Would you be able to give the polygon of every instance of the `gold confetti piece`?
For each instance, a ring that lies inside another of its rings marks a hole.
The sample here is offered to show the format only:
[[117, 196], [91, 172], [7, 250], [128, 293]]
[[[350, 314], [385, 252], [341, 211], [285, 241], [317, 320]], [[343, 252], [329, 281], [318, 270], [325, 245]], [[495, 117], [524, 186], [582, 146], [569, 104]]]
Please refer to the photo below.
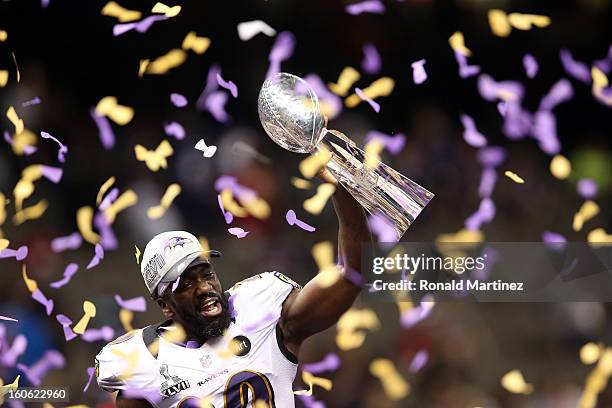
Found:
[[598, 401], [598, 396], [607, 386], [608, 380], [612, 372], [612, 348], [608, 347], [599, 360], [597, 365], [586, 378], [584, 390], [578, 405], [579, 408], [595, 408]]
[[512, 393], [519, 394], [531, 394], [533, 391], [533, 385], [526, 383], [526, 382], [520, 370], [516, 369], [507, 373], [502, 377], [501, 381], [501, 385], [508, 391]]
[[173, 49], [166, 54], [157, 58], [151, 62], [149, 62], [147, 67], [145, 73], [154, 74], [165, 74], [170, 70], [179, 66], [185, 62], [187, 54], [184, 50], [180, 49]]
[[17, 183], [14, 188], [13, 193], [15, 200], [15, 205], [16, 211], [21, 211], [23, 207], [23, 201], [32, 195], [35, 188], [33, 183], [29, 180], [21, 178]]
[[354, 83], [359, 80], [360, 74], [357, 70], [349, 66], [343, 69], [338, 79], [337, 83], [329, 83], [328, 86], [331, 91], [338, 95], [343, 97], [346, 96], [349, 90]]
[[334, 263], [334, 249], [332, 243], [329, 241], [324, 241], [313, 245], [311, 252], [319, 271], [315, 279], [316, 284], [323, 288], [326, 288], [331, 286], [340, 279], [342, 272], [342, 267]]
[[23, 132], [25, 128], [23, 120], [19, 118], [13, 106], [10, 106], [8, 110], [7, 111], [6, 115], [9, 120], [15, 127], [15, 134], [19, 134]]
[[310, 181], [296, 177], [292, 177], [291, 180], [292, 185], [297, 188], [305, 190], [311, 188], [312, 184]]
[[462, 54], [469, 57], [473, 53], [465, 46], [464, 37], [461, 32], [457, 31], [450, 37], [448, 41], [450, 46], [453, 50]]
[[311, 396], [313, 393], [313, 389], [315, 385], [320, 387], [329, 392], [332, 388], [333, 384], [331, 380], [324, 378], [315, 376], [311, 373], [307, 371], [302, 371], [302, 376], [303, 382], [308, 385], [308, 389], [304, 390], [294, 391], [293, 393], [296, 395], [300, 395]]
[[591, 70], [591, 74], [593, 82], [592, 89], [593, 95], [606, 104], [612, 107], [612, 97], [607, 96], [603, 93], [603, 89], [607, 87], [609, 82], [607, 76], [597, 67], [593, 66]]
[[43, 406], [43, 408], [54, 408], [54, 406], [52, 404], [48, 403], [44, 403]]
[[151, 11], [154, 13], [166, 14], [165, 15], [170, 18], [177, 16], [180, 12], [181, 10], [181, 6], [176, 6], [170, 7], [160, 2], [157, 2], [154, 6]]
[[1, 225], [5, 222], [7, 214], [5, 208], [8, 201], [7, 200], [5, 196], [1, 191], [0, 193], [0, 225]]
[[0, 88], [4, 87], [7, 84], [9, 76], [9, 72], [6, 70], [0, 70]]
[[31, 279], [27, 276], [27, 272], [25, 263], [23, 263], [22, 266], [22, 276], [28, 290], [32, 293], [38, 288], [37, 283], [35, 280]]
[[573, 227], [574, 231], [580, 231], [585, 223], [594, 217], [599, 214], [600, 210], [599, 206], [594, 202], [590, 200], [586, 200], [582, 205], [578, 212], [574, 216], [572, 227]]
[[48, 207], [48, 203], [47, 200], [43, 199], [33, 206], [27, 207], [19, 211], [15, 214], [13, 218], [13, 222], [15, 225], [19, 225], [29, 220], [39, 219], [44, 213]]
[[170, 143], [165, 138], [155, 150], [149, 150], [138, 143], [135, 147], [135, 156], [138, 161], [144, 161], [149, 170], [156, 172], [161, 168], [167, 168], [167, 158], [173, 155], [174, 151]]
[[321, 146], [315, 154], [312, 154], [308, 157], [300, 162], [299, 166], [299, 170], [304, 178], [310, 179], [315, 176], [332, 158], [332, 154], [325, 146]]
[[114, 176], [111, 176], [109, 179], [104, 182], [102, 186], [101, 186], [96, 198], [96, 205], [100, 205], [101, 202], [104, 195], [110, 187], [114, 184], [116, 180]]
[[10, 53], [12, 54], [13, 61], [15, 65], [16, 71], [16, 80], [18, 84], [20, 81], [20, 72], [19, 67], [17, 62], [16, 57], [14, 52]]
[[182, 49], [187, 50], [191, 50], [198, 54], [203, 54], [209, 47], [211, 42], [209, 38], [205, 37], [198, 37], [196, 33], [193, 31], [189, 32], [183, 41], [182, 45]]
[[202, 247], [204, 255], [205, 253], [206, 255], [209, 251], [210, 253], [210, 247], [208, 239], [204, 236], [199, 236], [198, 239], [201, 247]]
[[392, 361], [388, 359], [378, 358], [370, 362], [369, 370], [371, 374], [380, 380], [388, 398], [395, 401], [405, 398], [410, 393], [410, 386], [396, 369]]
[[364, 146], [365, 160], [364, 164], [371, 169], [375, 169], [379, 166], [380, 162], [380, 155], [385, 146], [383, 142], [377, 139], [373, 139], [368, 143]]
[[0, 30], [0, 42], [4, 42], [8, 38], [8, 34], [7, 31], [3, 30]]
[[122, 308], [119, 313], [119, 319], [126, 333], [129, 332], [133, 331], [134, 329], [132, 325], [133, 315], [134, 315], [132, 311]]
[[13, 382], [13, 383], [5, 385], [0, 385], [0, 397], [2, 397], [7, 393], [12, 390], [13, 391], [17, 390], [19, 386], [19, 383], [20, 375], [17, 375], [17, 376]]
[[172, 325], [168, 327], [162, 332], [161, 336], [166, 340], [173, 343], [179, 343], [184, 342], [187, 337], [185, 329], [181, 325], [177, 323]]
[[[136, 366], [139, 358], [139, 354], [137, 350], [134, 350], [128, 353], [123, 352], [116, 348], [111, 348], [111, 353], [123, 360], [128, 362], [127, 367], [117, 376], [121, 379], [125, 381], [126, 380], [133, 375]], [[158, 342], [157, 338], [154, 342]]]
[[333, 184], [329, 183], [325, 183], [318, 186], [316, 194], [312, 197], [304, 201], [303, 208], [308, 212], [314, 215], [318, 215], [321, 213], [330, 197], [334, 194], [336, 188]]
[[[395, 83], [393, 79], [389, 77], [383, 77], [373, 82], [369, 87], [363, 89], [362, 91], [365, 97], [373, 100], [377, 98], [382, 96], [386, 96], [390, 95], [394, 88]], [[353, 94], [345, 99], [345, 106], [349, 108], [355, 107], [363, 101], [357, 94]]]
[[506, 176], [515, 182], [515, 183], [522, 184], [524, 183], [524, 180], [519, 176], [515, 173], [508, 170], [504, 172], [505, 177]]
[[225, 210], [230, 212], [233, 215], [240, 218], [244, 218], [248, 216], [248, 212], [238, 204], [239, 203], [233, 199], [233, 193], [231, 189], [223, 189], [220, 194], [222, 203]]
[[484, 241], [484, 234], [479, 230], [472, 230], [464, 228], [455, 233], [440, 234], [436, 239], [436, 243], [480, 243]]
[[564, 180], [568, 178], [571, 172], [571, 163], [567, 158], [560, 154], [554, 156], [550, 163], [550, 170], [552, 175], [556, 178], [560, 180]]
[[97, 244], [100, 240], [100, 236], [95, 232], [93, 231], [92, 226], [94, 211], [92, 207], [88, 206], [83, 206], [77, 210], [76, 216], [77, 226], [82, 237], [89, 243], [93, 245]]
[[97, 114], [101, 116], [106, 116], [119, 125], [125, 125], [131, 121], [134, 115], [134, 109], [130, 107], [118, 104], [116, 97], [112, 96], [108, 96], [101, 99], [98, 103], [95, 109]]
[[[256, 400], [253, 406], [253, 408], [269, 408], [270, 404], [264, 401], [264, 400], [263, 400], [260, 399]], [[202, 406], [200, 407], [202, 408]]]
[[162, 197], [160, 205], [155, 206], [151, 207], [147, 210], [147, 217], [153, 220], [161, 218], [165, 213], [172, 203], [175, 198], [180, 194], [181, 190], [181, 186], [175, 183], [169, 186], [166, 191]]
[[258, 219], [268, 219], [271, 213], [271, 209], [269, 205], [263, 198], [259, 197], [255, 197], [255, 198], [247, 200], [241, 203], [246, 210], [254, 217]]
[[135, 245], [135, 254], [136, 262], [139, 266], [140, 261], [140, 257], [141, 253], [140, 249]]
[[362, 331], [358, 331], [359, 329], [376, 330], [380, 327], [380, 323], [375, 313], [370, 309], [364, 309], [360, 310], [352, 308], [342, 315], [337, 324], [336, 344], [341, 350], [345, 351], [361, 347], [365, 341], [366, 333]]
[[142, 78], [150, 62], [150, 60], [146, 59], [142, 59], [144, 60], [140, 60], [139, 64], [139, 68], [138, 77], [141, 78]]
[[38, 136], [26, 128], [20, 133], [13, 135], [12, 147], [13, 151], [16, 155], [21, 155], [25, 154], [25, 149], [29, 146], [34, 146], [38, 140]]
[[507, 37], [510, 33], [512, 29], [511, 25], [508, 21], [507, 15], [504, 11], [496, 9], [491, 9], [488, 13], [488, 19], [490, 27], [494, 35], [501, 37]]
[[26, 168], [22, 170], [22, 178], [31, 181], [35, 181], [41, 178], [43, 174], [42, 171], [42, 166], [38, 164], [33, 164], [35, 165], [30, 165], [26, 167]]
[[7, 248], [8, 248], [9, 244], [10, 244], [9, 240], [4, 238], [0, 238], [0, 252]]
[[134, 205], [138, 202], [138, 198], [135, 192], [131, 189], [122, 193], [117, 199], [117, 200], [104, 210], [104, 214], [106, 219], [109, 224], [112, 224], [115, 220], [118, 213]]
[[587, 235], [587, 241], [590, 243], [596, 243], [611, 244], [612, 242], [612, 235], [606, 233], [606, 231], [602, 228], [598, 228], [593, 230]]
[[593, 342], [589, 342], [582, 347], [580, 351], [580, 358], [582, 363], [588, 365], [593, 364], [597, 362], [604, 352], [604, 348], [601, 344], [597, 344]]
[[522, 30], [531, 30], [532, 25], [538, 27], [542, 28], [550, 25], [551, 21], [549, 17], [541, 15], [528, 14], [516, 13], [510, 13], [508, 16], [508, 21], [511, 26], [517, 29]]
[[82, 334], [84, 333], [91, 318], [96, 317], [96, 309], [95, 305], [91, 302], [87, 300], [83, 302], [83, 307], [84, 315], [79, 321], [73, 328], [73, 332], [77, 334]]
[[120, 5], [114, 1], [110, 1], [105, 5], [101, 11], [102, 16], [103, 15], [117, 18], [119, 22], [128, 22], [137, 20], [141, 18], [142, 13], [138, 11], [125, 9]]
[[76, 404], [78, 405], [74, 405], [66, 406], [66, 408], [88, 408], [90, 407], [84, 404]]

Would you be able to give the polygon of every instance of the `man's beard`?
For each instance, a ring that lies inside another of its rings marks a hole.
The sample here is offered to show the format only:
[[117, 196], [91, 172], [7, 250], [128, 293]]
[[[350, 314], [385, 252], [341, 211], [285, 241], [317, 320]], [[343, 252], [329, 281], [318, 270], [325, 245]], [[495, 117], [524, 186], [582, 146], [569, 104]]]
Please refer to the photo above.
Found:
[[218, 300], [222, 308], [221, 312], [218, 316], [210, 317], [203, 316], [199, 313], [189, 313], [182, 318], [189, 329], [200, 341], [204, 341], [222, 336], [225, 330], [229, 327], [232, 318], [228, 300], [224, 292], [220, 296], [215, 296]]

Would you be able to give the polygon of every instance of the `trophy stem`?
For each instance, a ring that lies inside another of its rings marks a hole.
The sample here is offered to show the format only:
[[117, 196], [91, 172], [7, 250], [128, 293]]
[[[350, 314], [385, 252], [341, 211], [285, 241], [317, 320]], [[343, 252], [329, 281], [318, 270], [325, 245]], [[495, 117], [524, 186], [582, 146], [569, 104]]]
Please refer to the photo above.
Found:
[[345, 189], [365, 208], [368, 213], [380, 215], [394, 226], [396, 237], [398, 241], [418, 216], [434, 195], [424, 188], [383, 163], [379, 162], [371, 168], [366, 165], [366, 153], [360, 149], [347, 137], [336, 131], [323, 129], [321, 133], [320, 143], [332, 152], [332, 158], [327, 165], [328, 170], [333, 174]]

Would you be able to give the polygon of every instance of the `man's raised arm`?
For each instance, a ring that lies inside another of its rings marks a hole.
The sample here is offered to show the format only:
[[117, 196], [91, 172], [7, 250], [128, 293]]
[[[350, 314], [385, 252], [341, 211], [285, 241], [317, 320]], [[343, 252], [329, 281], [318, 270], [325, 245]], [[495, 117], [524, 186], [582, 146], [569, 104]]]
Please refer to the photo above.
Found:
[[313, 279], [300, 291], [295, 290], [287, 299], [284, 304], [280, 323], [288, 346], [293, 346], [295, 352], [303, 340], [312, 335], [328, 328], [335, 324], [344, 312], [349, 309], [359, 293], [360, 288], [354, 278], [361, 278], [361, 267], [362, 245], [371, 243], [371, 233], [368, 226], [365, 212], [361, 206], [333, 177], [325, 168], [319, 175], [323, 180], [336, 184], [336, 191], [332, 197], [333, 203], [339, 222], [339, 260], [343, 266], [345, 277], [337, 280], [331, 286], [323, 287], [317, 283], [317, 278]]

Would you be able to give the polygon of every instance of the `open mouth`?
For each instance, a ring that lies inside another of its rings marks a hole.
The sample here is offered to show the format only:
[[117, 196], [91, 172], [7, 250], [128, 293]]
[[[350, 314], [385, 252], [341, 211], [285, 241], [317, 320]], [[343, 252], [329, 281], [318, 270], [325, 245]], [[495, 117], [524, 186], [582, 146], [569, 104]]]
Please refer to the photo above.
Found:
[[205, 317], [211, 317], [218, 316], [222, 311], [222, 306], [217, 297], [213, 297], [205, 300], [201, 305], [199, 309], [199, 313]]

